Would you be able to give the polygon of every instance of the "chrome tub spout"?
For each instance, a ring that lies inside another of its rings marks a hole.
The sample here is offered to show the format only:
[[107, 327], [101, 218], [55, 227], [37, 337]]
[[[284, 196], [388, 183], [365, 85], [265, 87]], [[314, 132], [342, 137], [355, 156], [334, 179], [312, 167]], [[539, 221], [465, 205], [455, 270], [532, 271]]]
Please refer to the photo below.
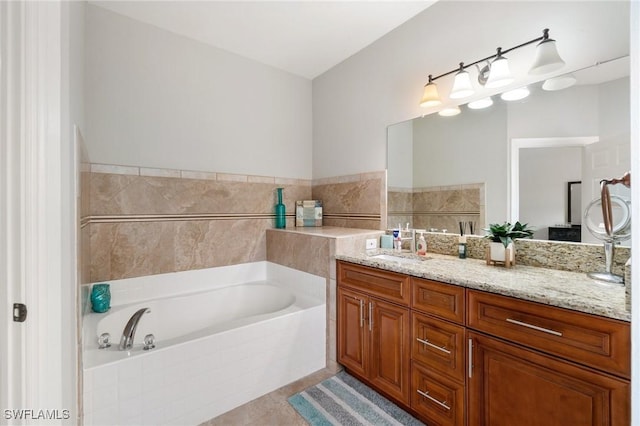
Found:
[[150, 312], [150, 308], [143, 308], [135, 312], [129, 320], [126, 325], [123, 331], [119, 346], [119, 350], [126, 350], [130, 349], [133, 345], [135, 333], [137, 329], [138, 324], [142, 316], [146, 313]]

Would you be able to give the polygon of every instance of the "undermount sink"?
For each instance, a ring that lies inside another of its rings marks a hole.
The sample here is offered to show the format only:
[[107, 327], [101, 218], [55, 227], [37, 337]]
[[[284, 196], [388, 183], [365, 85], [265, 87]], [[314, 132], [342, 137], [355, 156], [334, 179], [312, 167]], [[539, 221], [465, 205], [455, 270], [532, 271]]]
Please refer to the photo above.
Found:
[[372, 259], [375, 259], [388, 261], [392, 261], [400, 263], [417, 264], [423, 262], [427, 258], [421, 259], [403, 257], [385, 254], [379, 254], [371, 256]]

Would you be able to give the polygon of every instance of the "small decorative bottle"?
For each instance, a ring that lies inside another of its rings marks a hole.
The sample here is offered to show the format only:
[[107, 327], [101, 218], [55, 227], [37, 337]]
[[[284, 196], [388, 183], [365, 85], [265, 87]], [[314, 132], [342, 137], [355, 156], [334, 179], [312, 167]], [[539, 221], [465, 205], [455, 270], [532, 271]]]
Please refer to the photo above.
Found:
[[277, 188], [277, 192], [278, 202], [275, 206], [275, 228], [283, 229], [286, 228], [286, 211], [285, 206], [282, 201], [282, 196], [283, 188]]
[[102, 313], [107, 312], [110, 308], [110, 302], [111, 298], [110, 289], [110, 285], [106, 283], [99, 284], [94, 284], [92, 287], [90, 297], [93, 312]]
[[467, 249], [466, 236], [462, 235], [459, 238], [458, 250], [458, 254], [460, 259], [466, 259], [467, 255]]

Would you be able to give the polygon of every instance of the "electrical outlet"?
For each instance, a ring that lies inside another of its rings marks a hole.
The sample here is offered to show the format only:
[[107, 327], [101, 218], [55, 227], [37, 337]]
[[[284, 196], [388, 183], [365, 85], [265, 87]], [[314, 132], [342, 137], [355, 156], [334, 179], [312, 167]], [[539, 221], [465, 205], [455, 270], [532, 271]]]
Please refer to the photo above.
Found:
[[366, 249], [373, 249], [377, 248], [377, 239], [373, 238], [374, 239], [366, 239]]

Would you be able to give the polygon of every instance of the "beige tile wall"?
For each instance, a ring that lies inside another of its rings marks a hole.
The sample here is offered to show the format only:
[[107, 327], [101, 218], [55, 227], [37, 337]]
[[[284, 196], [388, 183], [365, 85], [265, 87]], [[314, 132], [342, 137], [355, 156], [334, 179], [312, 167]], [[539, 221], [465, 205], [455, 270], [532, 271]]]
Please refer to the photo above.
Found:
[[81, 178], [83, 182], [81, 250], [86, 254], [82, 260], [83, 282], [91, 282], [257, 261], [266, 259], [266, 243], [265, 230], [273, 227], [273, 206], [275, 202], [275, 188], [284, 187], [284, 200], [288, 213], [287, 226], [293, 226], [294, 201], [308, 199], [319, 199], [323, 201], [324, 225], [366, 229], [382, 229], [386, 219], [386, 172], [367, 173], [313, 181], [262, 176], [254, 176], [209, 172], [160, 169], [98, 164], [91, 164]]
[[91, 282], [266, 260], [266, 243], [265, 230], [273, 227], [273, 207], [276, 202], [276, 187], [284, 187], [284, 202], [287, 207], [288, 226], [293, 226], [294, 200], [311, 199], [311, 181], [270, 177], [116, 166], [92, 164], [88, 178], [88, 213], [83, 217], [89, 236], [88, 282]]
[[386, 207], [387, 201], [386, 178], [386, 171], [313, 180], [312, 197], [323, 201], [323, 224], [327, 226], [335, 226], [348, 228], [371, 229], [384, 229], [386, 222]]
[[408, 221], [414, 229], [427, 229], [434, 228], [440, 230], [445, 229], [451, 232], [458, 232], [458, 222], [462, 221], [466, 222], [471, 221], [475, 222], [478, 230], [484, 227], [485, 217], [484, 184], [470, 184], [466, 185], [420, 188], [409, 190], [393, 188], [389, 191], [389, 202], [387, 228], [396, 228], [399, 222], [404, 226]]

